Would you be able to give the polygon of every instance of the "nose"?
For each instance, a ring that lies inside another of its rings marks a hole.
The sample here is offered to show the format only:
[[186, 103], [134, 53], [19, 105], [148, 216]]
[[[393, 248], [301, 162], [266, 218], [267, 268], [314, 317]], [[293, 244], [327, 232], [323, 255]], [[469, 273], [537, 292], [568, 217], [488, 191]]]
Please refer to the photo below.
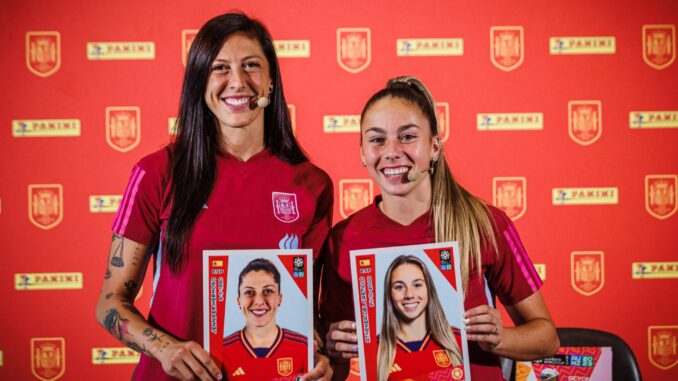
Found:
[[405, 293], [404, 297], [405, 299], [409, 299], [413, 298], [412, 289], [411, 287], [406, 287], [405, 289]]
[[247, 72], [246, 74], [241, 67], [237, 67], [232, 69], [231, 74], [229, 80], [229, 88], [238, 90], [245, 87]]
[[387, 139], [385, 143], [384, 151], [384, 155], [386, 159], [395, 159], [399, 158], [402, 152], [402, 148], [399, 139]]
[[262, 293], [257, 293], [254, 297], [253, 304], [256, 305], [260, 305], [264, 304], [265, 299]]

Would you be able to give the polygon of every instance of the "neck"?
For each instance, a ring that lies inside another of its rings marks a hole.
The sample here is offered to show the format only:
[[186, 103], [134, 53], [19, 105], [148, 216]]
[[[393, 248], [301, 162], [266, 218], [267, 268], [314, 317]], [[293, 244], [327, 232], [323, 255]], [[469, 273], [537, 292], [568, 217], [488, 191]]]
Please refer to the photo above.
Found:
[[245, 335], [247, 339], [251, 346], [255, 348], [270, 347], [274, 342], [278, 332], [278, 326], [274, 323], [268, 325], [264, 327], [255, 327], [246, 326], [245, 331]]
[[426, 313], [422, 313], [420, 316], [409, 322], [405, 322], [401, 321], [399, 325], [398, 336], [402, 341], [408, 342], [421, 340], [425, 337], [427, 333], [426, 320]]
[[382, 192], [382, 201], [379, 206], [383, 213], [391, 219], [403, 225], [410, 225], [411, 223], [430, 209], [431, 197], [431, 193], [430, 178], [423, 179], [428, 184], [422, 184], [414, 190], [408, 194], [403, 196], [397, 195], [392, 195]]
[[264, 131], [263, 122], [259, 123], [254, 123], [248, 126], [236, 128], [220, 125], [221, 135], [220, 147], [229, 154], [242, 161], [246, 161], [264, 149]]

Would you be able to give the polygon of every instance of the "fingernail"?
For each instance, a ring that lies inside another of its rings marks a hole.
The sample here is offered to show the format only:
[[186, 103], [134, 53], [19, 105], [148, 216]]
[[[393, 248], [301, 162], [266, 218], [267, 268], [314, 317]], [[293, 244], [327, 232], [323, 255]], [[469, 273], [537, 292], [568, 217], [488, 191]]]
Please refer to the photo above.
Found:
[[465, 320], [464, 318], [464, 323], [467, 324], [471, 323], [470, 322], [470, 319], [466, 318]]
[[358, 351], [358, 347], [357, 345], [353, 345], [352, 349], [355, 353], [356, 352]]
[[354, 321], [352, 324], [352, 329], [356, 329], [356, 325]]
[[218, 380], [222, 380], [223, 379], [223, 375], [222, 374], [218, 374], [217, 377]]
[[466, 327], [465, 325], [465, 329], [468, 331], [471, 331], [472, 329], [472, 327], [468, 325]]

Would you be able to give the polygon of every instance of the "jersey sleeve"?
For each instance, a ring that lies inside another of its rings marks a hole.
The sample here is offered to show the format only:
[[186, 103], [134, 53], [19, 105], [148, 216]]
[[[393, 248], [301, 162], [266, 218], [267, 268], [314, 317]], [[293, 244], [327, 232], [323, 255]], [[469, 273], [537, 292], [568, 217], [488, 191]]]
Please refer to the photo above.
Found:
[[493, 265], [489, 271], [488, 280], [503, 305], [513, 305], [538, 291], [543, 284], [524, 248], [514, 224], [502, 211], [491, 207], [491, 214], [495, 223], [495, 233], [498, 251], [496, 256], [492, 259]]
[[315, 214], [312, 222], [308, 229], [302, 238], [302, 243], [304, 248], [309, 248], [313, 250], [314, 260], [318, 258], [321, 249], [332, 224], [333, 203], [334, 201], [333, 186], [329, 176], [323, 172], [322, 174], [323, 178], [317, 198]]

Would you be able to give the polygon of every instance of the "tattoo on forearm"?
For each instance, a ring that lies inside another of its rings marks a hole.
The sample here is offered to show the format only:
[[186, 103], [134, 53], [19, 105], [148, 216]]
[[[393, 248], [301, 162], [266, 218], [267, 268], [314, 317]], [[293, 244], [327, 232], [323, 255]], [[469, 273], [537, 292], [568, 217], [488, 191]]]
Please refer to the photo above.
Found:
[[107, 300], [111, 298], [114, 294], [113, 292], [110, 292], [106, 294], [105, 297]]
[[122, 305], [127, 311], [131, 312], [136, 315], [141, 316], [143, 315], [131, 304], [129, 303], [123, 303]]
[[123, 255], [124, 245], [125, 238], [119, 235], [115, 234], [113, 236], [113, 240], [112, 244], [114, 244], [116, 237], [119, 241], [113, 253], [111, 260], [111, 264], [116, 267], [123, 267], [124, 265]]
[[129, 333], [127, 328], [129, 323], [128, 319], [123, 318], [115, 308], [113, 308], [108, 311], [104, 321], [104, 325], [107, 330], [117, 338], [122, 341], [124, 335], [126, 335]]
[[126, 345], [130, 348], [140, 353], [146, 354], [147, 353], [148, 353], [144, 345], [141, 346], [136, 343], [132, 342], [126, 342]]
[[156, 331], [151, 328], [146, 328], [142, 333], [144, 334], [143, 335], [148, 337], [148, 341], [151, 342], [153, 342], [159, 340], [163, 335], [156, 333]]
[[133, 293], [136, 290], [137, 286], [136, 282], [134, 280], [130, 280], [126, 282], [125, 282], [124, 286], [129, 293]]

